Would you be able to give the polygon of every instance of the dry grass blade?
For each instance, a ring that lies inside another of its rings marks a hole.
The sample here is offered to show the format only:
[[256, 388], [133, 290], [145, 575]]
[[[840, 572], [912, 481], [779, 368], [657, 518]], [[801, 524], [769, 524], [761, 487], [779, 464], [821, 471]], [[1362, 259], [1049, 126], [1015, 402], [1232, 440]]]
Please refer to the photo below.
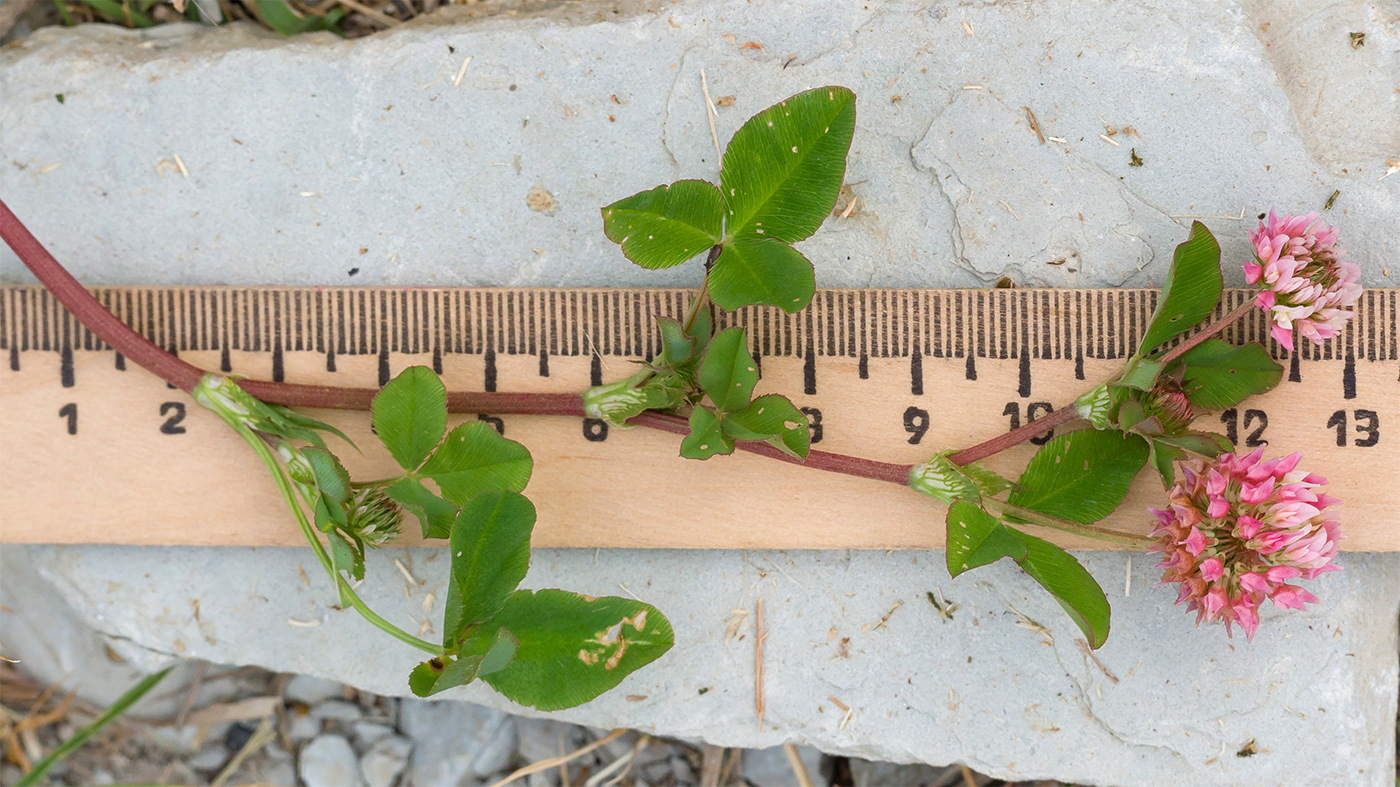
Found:
[[361, 3], [356, 0], [337, 0], [338, 4], [356, 12], [360, 13], [373, 20], [387, 27], [394, 27], [402, 24], [402, 21], [389, 16], [381, 12]]
[[755, 702], [759, 730], [763, 729], [764, 703], [763, 678], [763, 651], [766, 634], [764, 627], [763, 601], [760, 597], [756, 603], [755, 634], [755, 689], [756, 693]]
[[219, 773], [211, 783], [211, 787], [222, 787], [241, 765], [245, 759], [258, 751], [275, 737], [275, 733], [268, 718], [263, 718], [259, 726], [242, 747]]
[[716, 746], [707, 744], [702, 747], [702, 759], [700, 779], [700, 787], [718, 787], [720, 783], [721, 769], [724, 759], [726, 749]]
[[799, 787], [813, 787], [813, 783], [805, 766], [795, 745], [787, 742], [784, 746], [784, 750]]
[[1081, 638], [1077, 640], [1080, 646], [1089, 657], [1113, 684], [1118, 684], [1119, 680], [1097, 657], [1084, 639]]
[[536, 762], [515, 771], [503, 779], [495, 783], [490, 787], [503, 787], [522, 777], [565, 764], [572, 760], [584, 755], [622, 736], [628, 730], [619, 728], [600, 739], [565, 755]]

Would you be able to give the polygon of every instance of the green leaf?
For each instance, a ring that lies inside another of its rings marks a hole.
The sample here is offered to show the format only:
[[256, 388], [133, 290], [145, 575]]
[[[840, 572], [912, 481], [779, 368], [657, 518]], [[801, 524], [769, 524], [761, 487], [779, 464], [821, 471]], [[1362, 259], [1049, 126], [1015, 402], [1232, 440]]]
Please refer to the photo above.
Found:
[[1273, 361], [1263, 347], [1256, 343], [1235, 347], [1224, 341], [1212, 338], [1205, 341], [1183, 354], [1179, 360], [1183, 367], [1183, 383], [1192, 407], [1215, 410], [1233, 407], [1248, 397], [1270, 391], [1282, 379], [1283, 367]]
[[1189, 452], [1213, 459], [1223, 453], [1233, 451], [1234, 447], [1226, 437], [1217, 433], [1198, 431], [1194, 431], [1181, 435], [1157, 437], [1154, 442], [1165, 443], [1175, 446]]
[[744, 329], [739, 326], [721, 332], [711, 341], [697, 374], [699, 384], [720, 412], [735, 412], [746, 408], [758, 379], [757, 365], [748, 349]]
[[124, 7], [122, 2], [115, 0], [81, 0], [87, 5], [110, 22], [136, 28], [146, 28], [154, 26], [154, 22], [135, 8], [130, 6]]
[[655, 320], [660, 331], [662, 342], [662, 351], [659, 361], [659, 365], [673, 367], [685, 363], [691, 359], [695, 353], [696, 343], [694, 339], [685, 333], [684, 326], [678, 321], [669, 317], [657, 316]]
[[690, 336], [695, 339], [697, 350], [702, 350], [708, 345], [713, 333], [713, 316], [710, 304], [708, 300], [698, 307], [695, 318], [691, 326]]
[[1072, 555], [1050, 543], [1007, 526], [969, 501], [958, 501], [950, 506], [947, 517], [947, 563], [950, 574], [955, 577], [964, 572], [1009, 557], [1051, 594], [1081, 630], [1092, 648], [1102, 647], [1108, 636], [1111, 610], [1102, 590], [1094, 579]]
[[275, 31], [286, 36], [322, 30], [328, 30], [339, 33], [338, 25], [346, 15], [343, 9], [336, 8], [323, 15], [309, 15], [302, 17], [292, 12], [285, 0], [256, 0], [257, 9], [265, 23]]
[[704, 460], [716, 454], [729, 455], [734, 451], [734, 440], [724, 433], [720, 420], [712, 411], [702, 406], [697, 406], [692, 412], [689, 418], [690, 433], [683, 439], [680, 449], [680, 456], [687, 458]]
[[372, 405], [372, 421], [375, 432], [399, 465], [409, 471], [418, 468], [443, 438], [446, 427], [446, 388], [430, 367], [414, 366], [406, 369], [384, 386], [374, 398]]
[[1015, 483], [997, 473], [982, 466], [975, 461], [959, 467], [962, 474], [973, 480], [981, 494], [990, 496], [1015, 487]]
[[448, 538], [459, 509], [431, 492], [416, 479], [406, 478], [392, 485], [385, 490], [390, 498], [418, 518], [424, 538]]
[[489, 491], [524, 491], [532, 471], [532, 459], [528, 450], [518, 442], [504, 438], [486, 422], [472, 421], [458, 426], [450, 432], [418, 473], [433, 480], [439, 485], [444, 499], [457, 506], [464, 506], [476, 495]]
[[1020, 534], [1027, 547], [1027, 558], [1019, 563], [1023, 570], [1050, 593], [1081, 630], [1091, 648], [1097, 649], [1106, 642], [1110, 626], [1111, 608], [1102, 589], [1092, 576], [1072, 555], [1050, 542], [1025, 534]]
[[726, 415], [720, 425], [727, 435], [740, 440], [767, 440], [776, 447], [797, 458], [805, 458], [809, 450], [809, 432], [806, 417], [792, 402], [782, 395], [772, 394], [756, 398], [743, 410]]
[[614, 597], [593, 598], [554, 589], [514, 592], [500, 613], [482, 625], [481, 632], [463, 644], [463, 649], [486, 650], [482, 642], [502, 627], [520, 642], [513, 660], [503, 669], [483, 678], [488, 684], [514, 702], [547, 711], [577, 706], [616, 686], [630, 673], [655, 660], [671, 648], [674, 637], [670, 623], [655, 607], [636, 600]]
[[362, 580], [364, 576], [364, 565], [362, 549], [356, 549], [356, 546], [339, 531], [332, 531], [327, 534], [334, 566], [337, 571], [344, 571], [348, 573], [356, 580]]
[[325, 449], [312, 446], [301, 448], [301, 453], [305, 456], [313, 470], [316, 484], [322, 493], [336, 502], [343, 504], [350, 497], [350, 477], [338, 458]]
[[513, 659], [519, 648], [519, 641], [506, 629], [502, 628], [497, 631], [497, 637], [483, 656], [477, 677], [484, 677], [504, 669]]
[[497, 613], [527, 573], [530, 559], [530, 537], [536, 518], [535, 508], [526, 497], [514, 492], [498, 491], [479, 494], [464, 507], [453, 525], [450, 539], [451, 569], [444, 619], [444, 644], [450, 648], [459, 641], [468, 626], [481, 623]]
[[469, 684], [477, 678], [483, 661], [483, 655], [467, 655], [457, 658], [450, 656], [436, 657], [420, 664], [411, 671], [409, 679], [410, 690], [418, 697], [427, 697], [458, 686]]
[[844, 177], [847, 155], [855, 125], [855, 94], [845, 87], [829, 86], [801, 92], [751, 117], [732, 137], [721, 161], [721, 193], [725, 203], [727, 236], [734, 238], [763, 237], [794, 243], [812, 235], [832, 209]]
[[1126, 364], [1123, 371], [1117, 379], [1117, 384], [1144, 391], [1151, 389], [1162, 369], [1162, 363], [1137, 356], [1133, 356]]
[[950, 575], [955, 578], [966, 571], [986, 565], [1005, 557], [1020, 561], [1026, 557], [1026, 548], [1019, 532], [1009, 528], [975, 504], [964, 500], [957, 500], [950, 505], [946, 517], [946, 563]]
[[1150, 441], [1151, 450], [1149, 458], [1149, 462], [1158, 474], [1165, 488], [1170, 488], [1174, 483], [1174, 462], [1186, 456], [1186, 452], [1180, 448], [1165, 441], [1159, 437]]
[[815, 291], [814, 271], [810, 262], [798, 251], [781, 241], [761, 238], [740, 238], [726, 243], [709, 276], [709, 293], [715, 304], [727, 310], [734, 310], [750, 305], [762, 304], [777, 306], [790, 313], [799, 311], [809, 303]]
[[1020, 488], [1012, 490], [1007, 502], [1056, 517], [1087, 524], [1098, 520], [1112, 512], [1123, 499], [1133, 479], [1148, 459], [1148, 445], [1143, 438], [1114, 431], [1082, 430], [1057, 436], [1037, 452], [1018, 482]]
[[1194, 221], [1187, 241], [1177, 246], [1172, 265], [1162, 291], [1159, 303], [1139, 346], [1138, 355], [1147, 355], [1161, 345], [1200, 322], [1210, 315], [1219, 300], [1223, 282], [1220, 266], [1220, 246], [1202, 222]]
[[722, 239], [723, 208], [719, 192], [712, 184], [699, 180], [683, 180], [626, 197], [602, 209], [605, 236], [620, 246], [627, 259], [645, 268], [654, 269], [673, 267], [707, 251]]
[[316, 432], [321, 431], [333, 434], [351, 446], [356, 447], [352, 440], [339, 429], [280, 405], [264, 406], [266, 422], [260, 426], [268, 427], [261, 430], [290, 439], [296, 439], [320, 447], [324, 447], [324, 442]]

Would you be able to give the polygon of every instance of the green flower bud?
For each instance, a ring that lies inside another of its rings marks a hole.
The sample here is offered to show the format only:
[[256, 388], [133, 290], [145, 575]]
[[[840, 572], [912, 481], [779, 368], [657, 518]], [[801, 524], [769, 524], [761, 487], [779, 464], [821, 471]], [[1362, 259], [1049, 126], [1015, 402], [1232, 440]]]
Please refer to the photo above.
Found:
[[977, 484], [948, 459], [947, 453], [940, 453], [935, 455], [922, 465], [915, 465], [910, 472], [909, 485], [914, 490], [947, 504], [962, 499], [973, 501], [980, 501], [980, 493]]
[[584, 412], [588, 417], [602, 420], [615, 427], [625, 428], [627, 420], [649, 409], [670, 407], [676, 405], [670, 389], [646, 385], [638, 387], [639, 383], [652, 377], [652, 372], [648, 370], [621, 381], [588, 389], [582, 394]]
[[347, 523], [345, 530], [356, 537], [368, 548], [377, 548], [399, 536], [402, 517], [401, 508], [379, 487], [366, 487], [356, 491], [347, 509]]
[[266, 407], [245, 391], [231, 378], [213, 374], [205, 374], [200, 380], [191, 393], [196, 402], [218, 414], [227, 421], [238, 423], [254, 428], [256, 419], [253, 414]]
[[1073, 405], [1080, 417], [1088, 421], [1095, 429], [1102, 430], [1112, 428], [1110, 413], [1113, 408], [1113, 397], [1110, 393], [1105, 382], [1076, 399]]

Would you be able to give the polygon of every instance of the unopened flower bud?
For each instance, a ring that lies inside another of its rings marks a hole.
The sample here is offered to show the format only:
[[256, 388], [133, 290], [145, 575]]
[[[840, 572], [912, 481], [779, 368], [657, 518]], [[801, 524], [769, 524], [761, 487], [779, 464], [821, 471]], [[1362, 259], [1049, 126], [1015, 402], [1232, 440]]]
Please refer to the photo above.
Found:
[[1113, 398], [1108, 389], [1107, 382], [1101, 384], [1077, 398], [1073, 405], [1081, 418], [1088, 421], [1095, 429], [1102, 430], [1112, 428], [1110, 414], [1113, 404]]
[[1169, 435], [1178, 434], [1185, 431], [1196, 417], [1193, 408], [1180, 383], [1171, 378], [1160, 377], [1143, 401], [1144, 408], [1148, 417], [1156, 417], [1161, 425], [1164, 433]]
[[196, 402], [218, 414], [226, 420], [252, 426], [250, 416], [262, 405], [244, 390], [231, 378], [213, 374], [204, 374], [191, 393]]
[[949, 460], [946, 452], [934, 455], [926, 462], [911, 469], [908, 485], [914, 490], [947, 504], [963, 499], [974, 501], [980, 500], [980, 493], [977, 484]]
[[347, 508], [347, 521], [346, 530], [357, 537], [369, 548], [378, 548], [399, 535], [402, 516], [401, 508], [379, 487], [366, 487], [356, 491]]

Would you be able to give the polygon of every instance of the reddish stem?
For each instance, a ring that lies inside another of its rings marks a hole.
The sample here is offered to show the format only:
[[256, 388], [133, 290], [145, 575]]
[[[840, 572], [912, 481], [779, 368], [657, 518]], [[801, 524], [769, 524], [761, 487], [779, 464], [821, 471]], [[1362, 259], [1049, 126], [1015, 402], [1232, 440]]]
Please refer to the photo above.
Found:
[[[904, 486], [908, 485], [912, 465], [884, 462], [817, 450], [810, 450], [805, 460], [792, 457], [766, 442], [756, 441], [741, 441], [736, 444], [737, 449], [770, 458], [819, 470], [889, 482]], [[685, 436], [690, 432], [687, 420], [676, 415], [647, 411], [631, 419], [629, 423], [648, 427]]]
[[[33, 273], [77, 319], [111, 347], [169, 383], [190, 392], [205, 372], [166, 352], [112, 315], [54, 259], [0, 200], [0, 234]], [[580, 395], [572, 393], [522, 393], [450, 392], [447, 403], [449, 411], [521, 415], [585, 416]], [[244, 390], [265, 403], [324, 409], [369, 410], [377, 389], [292, 384], [252, 380], [236, 380]], [[911, 466], [865, 459], [821, 451], [811, 451], [804, 463], [763, 442], [740, 442], [739, 449], [782, 461], [832, 472], [907, 485]], [[632, 423], [683, 435], [689, 432], [687, 421], [678, 416], [649, 412], [632, 419]]]
[[1158, 359], [1164, 368], [1172, 362], [1207, 339], [1219, 333], [1232, 323], [1250, 313], [1256, 307], [1252, 298], [1224, 316], [1221, 320], [1211, 324], [1198, 333], [1192, 335]]
[[1045, 416], [1031, 421], [1020, 427], [997, 437], [955, 453], [949, 456], [949, 460], [956, 465], [965, 465], [986, 458], [1079, 418], [1077, 411], [1073, 406], [1067, 406], [1053, 411]]
[[0, 200], [0, 235], [41, 282], [78, 320], [102, 340], [128, 358], [167, 382], [189, 392], [193, 389], [205, 372], [168, 353], [123, 323], [107, 310], [72, 276], [57, 261], [15, 216], [4, 202]]

